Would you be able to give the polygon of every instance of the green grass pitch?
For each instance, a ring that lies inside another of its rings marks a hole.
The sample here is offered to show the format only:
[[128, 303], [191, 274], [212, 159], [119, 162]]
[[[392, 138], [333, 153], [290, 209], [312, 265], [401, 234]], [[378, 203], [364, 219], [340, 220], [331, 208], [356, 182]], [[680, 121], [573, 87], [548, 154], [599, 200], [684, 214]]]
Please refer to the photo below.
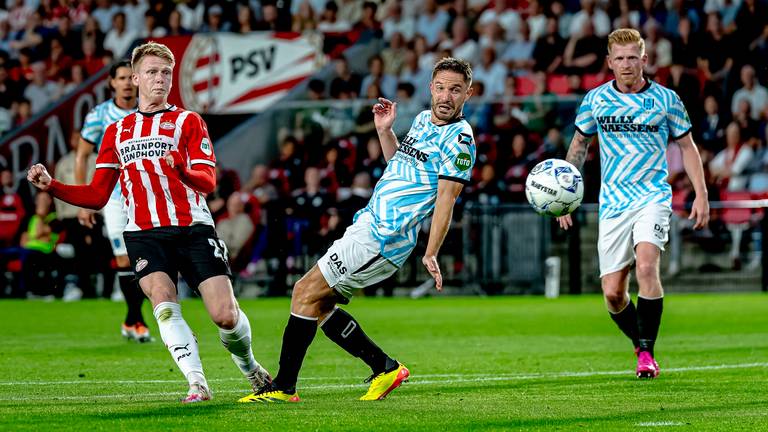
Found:
[[[0, 430], [70, 430], [341, 431], [422, 430], [432, 431], [553, 430], [670, 430], [703, 431], [768, 430], [768, 315], [764, 293], [688, 295], [667, 295], [657, 356], [663, 374], [653, 381], [639, 381], [633, 376], [634, 358], [630, 345], [608, 317], [599, 296], [589, 295], [549, 300], [537, 297], [394, 299], [355, 299], [348, 308], [374, 340], [409, 367], [413, 378], [382, 402], [361, 402], [356, 399], [366, 391], [367, 367], [318, 334], [306, 358], [298, 387], [302, 403], [274, 405], [236, 404], [235, 400], [250, 391], [221, 344], [200, 300], [183, 301], [183, 313], [200, 340], [203, 365], [215, 395], [212, 402], [186, 406], [177, 403], [187, 387], [161, 342], [142, 345], [123, 341], [118, 334], [124, 305], [100, 300], [74, 303], [17, 301], [0, 301]], [[288, 298], [248, 300], [240, 302], [253, 324], [255, 357], [275, 373], [289, 303]], [[153, 320], [149, 328], [159, 337]], [[145, 317], [152, 317], [146, 304]]]

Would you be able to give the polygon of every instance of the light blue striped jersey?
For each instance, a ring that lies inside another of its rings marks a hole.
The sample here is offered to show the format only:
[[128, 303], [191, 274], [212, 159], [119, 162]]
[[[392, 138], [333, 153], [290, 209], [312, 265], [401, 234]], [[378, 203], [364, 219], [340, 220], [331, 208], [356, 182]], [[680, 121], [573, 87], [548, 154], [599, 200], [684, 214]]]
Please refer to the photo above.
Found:
[[[94, 145], [94, 152], [98, 154], [103, 136], [108, 126], [137, 111], [137, 107], [127, 110], [118, 107], [113, 98], [109, 99], [92, 108], [86, 116], [80, 132], [82, 139]], [[118, 182], [115, 187], [112, 194], [112, 198], [120, 199], [120, 182]]]
[[666, 151], [669, 140], [677, 140], [691, 131], [691, 123], [682, 101], [674, 91], [649, 80], [639, 93], [627, 94], [620, 92], [613, 81], [601, 85], [586, 94], [578, 110], [575, 125], [579, 132], [587, 136], [598, 135], [601, 166], [601, 188], [599, 198], [599, 219], [613, 218], [628, 210], [639, 208], [652, 203], [671, 206], [671, 188], [667, 180], [668, 172]]
[[438, 179], [447, 179], [468, 185], [476, 156], [476, 152], [471, 125], [462, 118], [440, 127], [431, 122], [431, 110], [426, 110], [417, 115], [407, 135], [402, 141], [394, 156], [390, 159], [382, 177], [377, 183], [369, 204], [355, 215], [355, 222], [364, 212], [371, 215], [371, 231], [379, 243], [381, 255], [399, 267], [404, 263], [416, 245], [420, 222], [433, 213], [438, 189]]

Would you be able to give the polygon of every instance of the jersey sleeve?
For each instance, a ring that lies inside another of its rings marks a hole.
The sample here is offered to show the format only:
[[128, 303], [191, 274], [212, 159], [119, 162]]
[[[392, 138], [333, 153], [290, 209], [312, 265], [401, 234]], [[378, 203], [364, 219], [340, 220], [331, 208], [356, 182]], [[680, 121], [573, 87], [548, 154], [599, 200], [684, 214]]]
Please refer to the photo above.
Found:
[[583, 99], [577, 111], [575, 122], [576, 129], [584, 136], [594, 136], [597, 132], [597, 125], [592, 112], [592, 99], [593, 101], [592, 93], [588, 93]]
[[213, 150], [213, 145], [209, 136], [206, 124], [199, 114], [191, 112], [185, 121], [183, 129], [185, 146], [187, 150], [188, 160], [189, 167], [199, 164], [203, 164], [215, 167], [216, 163], [216, 159]]
[[80, 132], [81, 138], [87, 142], [95, 146], [99, 145], [104, 133], [104, 127], [99, 110], [99, 106], [96, 106], [87, 114]]
[[471, 128], [466, 122], [462, 122], [459, 127], [452, 127], [446, 131], [440, 146], [441, 152], [441, 162], [438, 172], [438, 178], [454, 181], [467, 185], [470, 181], [472, 171], [476, 158], [476, 148], [473, 135]]
[[672, 92], [672, 100], [669, 108], [667, 112], [667, 121], [670, 133], [670, 138], [674, 140], [680, 139], [691, 131], [692, 127], [690, 119], [686, 109], [680, 97], [674, 92]]
[[102, 139], [102, 145], [100, 146], [96, 161], [96, 170], [105, 168], [118, 170], [121, 165], [116, 148], [116, 135], [117, 129], [116, 124], [110, 124], [107, 128]]

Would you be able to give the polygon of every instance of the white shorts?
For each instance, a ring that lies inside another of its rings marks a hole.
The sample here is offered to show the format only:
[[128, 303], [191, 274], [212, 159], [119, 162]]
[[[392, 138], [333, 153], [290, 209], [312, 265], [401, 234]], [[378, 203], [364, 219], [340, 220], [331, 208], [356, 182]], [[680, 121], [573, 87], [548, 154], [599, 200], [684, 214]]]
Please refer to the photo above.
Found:
[[319, 260], [317, 264], [327, 283], [347, 300], [353, 295], [353, 290], [367, 287], [386, 279], [397, 271], [398, 267], [381, 255], [379, 242], [371, 235], [371, 217], [364, 213], [355, 223], [347, 228], [342, 238], [335, 241], [328, 250]]
[[117, 256], [127, 255], [127, 249], [123, 238], [123, 234], [128, 222], [127, 214], [123, 207], [122, 198], [116, 198], [113, 193], [103, 209], [106, 230], [114, 255]]
[[639, 242], [647, 242], [655, 245], [664, 252], [664, 246], [668, 240], [668, 234], [670, 225], [671, 209], [666, 206], [658, 204], [650, 204], [644, 207], [625, 212], [616, 217], [599, 221], [598, 250], [599, 255], [600, 277], [620, 270], [635, 262], [635, 248]]

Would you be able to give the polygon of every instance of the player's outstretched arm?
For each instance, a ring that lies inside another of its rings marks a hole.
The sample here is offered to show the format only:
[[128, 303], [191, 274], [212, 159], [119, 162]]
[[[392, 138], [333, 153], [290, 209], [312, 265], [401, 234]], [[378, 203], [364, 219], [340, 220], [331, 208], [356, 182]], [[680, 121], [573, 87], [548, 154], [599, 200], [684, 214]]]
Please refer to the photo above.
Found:
[[442, 277], [437, 258], [438, 252], [442, 245], [451, 223], [453, 210], [455, 202], [462, 190], [463, 185], [456, 181], [440, 179], [438, 182], [438, 190], [434, 213], [432, 218], [428, 243], [422, 262], [425, 266], [435, 281], [435, 286], [438, 291], [442, 291]]
[[374, 114], [374, 122], [376, 129], [382, 148], [382, 152], [387, 162], [393, 157], [399, 147], [399, 143], [395, 134], [392, 128], [396, 115], [397, 104], [390, 101], [384, 98], [379, 98], [378, 103], [373, 106], [372, 111]]
[[[584, 135], [577, 130], [574, 135], [570, 144], [568, 152], [566, 156], [566, 160], [575, 166], [579, 171], [583, 171], [583, 166], [586, 159], [588, 149], [594, 138], [593, 136], [588, 136]], [[560, 227], [565, 230], [569, 229], [573, 224], [571, 214], [559, 217], [558, 216], [557, 220]]]
[[708, 192], [706, 186], [702, 161], [698, 150], [692, 138], [690, 132], [676, 141], [681, 148], [684, 168], [694, 188], [695, 193], [695, 197], [689, 218], [691, 220], [695, 220], [694, 228], [699, 229], [705, 227], [709, 221], [709, 211]]
[[73, 205], [97, 210], [103, 208], [106, 204], [118, 179], [118, 171], [115, 169], [97, 169], [90, 184], [86, 185], [69, 185], [63, 184], [53, 179], [42, 164], [35, 164], [29, 169], [27, 178], [33, 185], [42, 190], [47, 191], [53, 196], [61, 200]]
[[[88, 158], [93, 152], [94, 148], [93, 144], [80, 137], [78, 140], [75, 157], [75, 184], [84, 184], [87, 182], [88, 164]], [[95, 212], [87, 209], [81, 209], [78, 211], [77, 218], [81, 224], [89, 228], [93, 228], [95, 222]]]

